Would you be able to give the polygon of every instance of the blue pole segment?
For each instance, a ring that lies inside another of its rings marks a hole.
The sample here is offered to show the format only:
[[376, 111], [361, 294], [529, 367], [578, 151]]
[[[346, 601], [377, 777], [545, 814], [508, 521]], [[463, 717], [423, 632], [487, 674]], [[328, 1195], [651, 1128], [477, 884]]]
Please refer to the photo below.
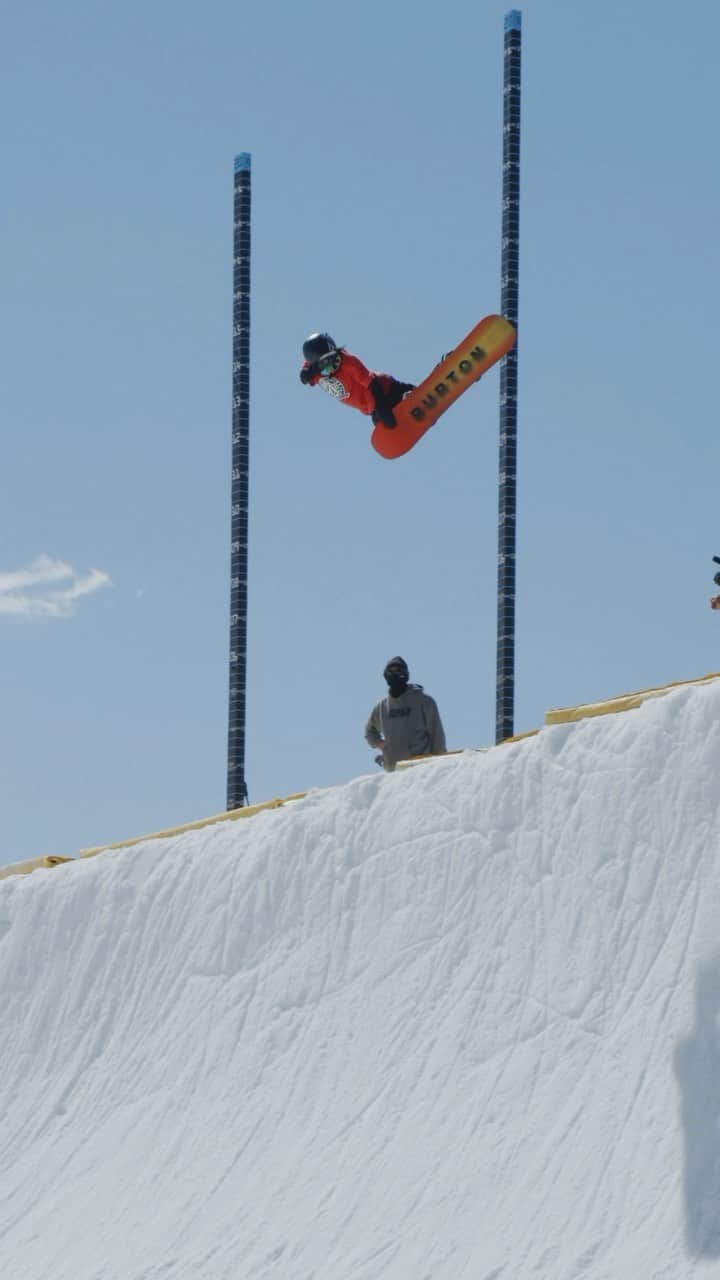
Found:
[[517, 10], [510, 10], [505, 16], [505, 24], [504, 22], [505, 31], [516, 30], [520, 31], [522, 23], [522, 18], [521, 11]]
[[244, 152], [236, 155], [234, 162], [234, 173], [250, 171], [251, 167], [251, 157], [250, 153]]

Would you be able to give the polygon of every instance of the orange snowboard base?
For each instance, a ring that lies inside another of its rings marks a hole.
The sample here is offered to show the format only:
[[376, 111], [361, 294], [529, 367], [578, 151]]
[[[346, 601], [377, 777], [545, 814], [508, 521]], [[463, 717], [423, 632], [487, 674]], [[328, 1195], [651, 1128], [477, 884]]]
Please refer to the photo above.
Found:
[[402, 400], [393, 410], [397, 425], [392, 429], [380, 424], [373, 429], [371, 444], [383, 458], [392, 459], [407, 453], [449, 407], [476, 381], [511, 349], [516, 340], [516, 330], [508, 320], [499, 315], [489, 315], [479, 322], [455, 349], [438, 364], [429, 376]]

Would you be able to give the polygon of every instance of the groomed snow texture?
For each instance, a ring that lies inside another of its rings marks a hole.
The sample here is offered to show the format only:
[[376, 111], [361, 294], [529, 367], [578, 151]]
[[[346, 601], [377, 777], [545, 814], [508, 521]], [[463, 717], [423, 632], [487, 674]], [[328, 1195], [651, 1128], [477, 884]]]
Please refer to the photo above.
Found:
[[718, 889], [720, 778], [720, 683], [681, 688], [634, 711], [552, 728], [510, 746], [452, 756], [391, 775], [366, 777], [255, 816], [0, 883], [0, 1277], [9, 1280], [670, 1280], [720, 1276], [720, 896]]

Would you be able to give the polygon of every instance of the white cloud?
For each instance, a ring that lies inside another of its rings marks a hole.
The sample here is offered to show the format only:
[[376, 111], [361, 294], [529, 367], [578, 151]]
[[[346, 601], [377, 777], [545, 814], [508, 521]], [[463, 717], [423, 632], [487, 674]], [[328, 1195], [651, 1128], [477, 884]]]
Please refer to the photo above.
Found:
[[[68, 618], [74, 613], [77, 600], [92, 593], [111, 582], [109, 575], [95, 568], [82, 575], [66, 563], [41, 554], [28, 566], [9, 572], [0, 572], [0, 614], [29, 618]], [[58, 588], [59, 583], [66, 584]]]

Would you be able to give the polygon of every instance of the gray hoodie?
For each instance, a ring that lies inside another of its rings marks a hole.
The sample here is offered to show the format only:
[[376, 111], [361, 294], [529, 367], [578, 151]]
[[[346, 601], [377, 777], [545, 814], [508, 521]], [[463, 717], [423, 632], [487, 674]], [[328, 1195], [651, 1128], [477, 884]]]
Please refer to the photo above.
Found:
[[399, 761], [426, 755], [443, 754], [446, 750], [445, 734], [436, 703], [433, 698], [424, 693], [422, 686], [410, 683], [405, 692], [396, 698], [389, 694], [373, 708], [365, 728], [365, 739], [371, 747], [376, 748], [384, 740], [382, 752], [385, 771], [393, 771]]

